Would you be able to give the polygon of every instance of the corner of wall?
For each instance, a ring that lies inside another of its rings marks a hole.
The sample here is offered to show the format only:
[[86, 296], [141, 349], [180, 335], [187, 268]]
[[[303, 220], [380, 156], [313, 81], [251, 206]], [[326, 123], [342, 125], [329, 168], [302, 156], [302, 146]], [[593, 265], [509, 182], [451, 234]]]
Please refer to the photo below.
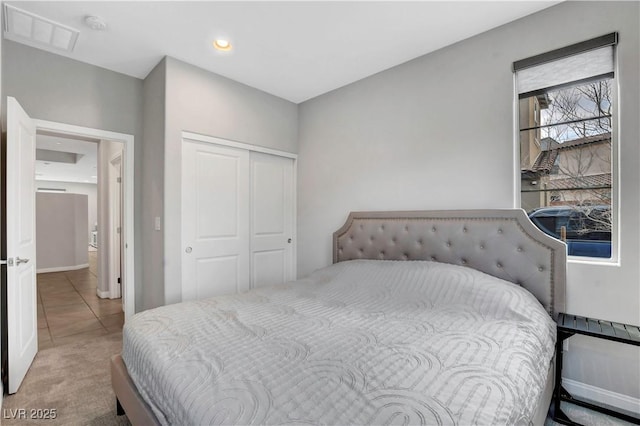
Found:
[[141, 219], [141, 271], [142, 276], [141, 285], [136, 287], [136, 312], [165, 304], [164, 285], [164, 231], [162, 226], [159, 231], [155, 229], [155, 221], [157, 216], [163, 223], [164, 195], [164, 153], [166, 118], [166, 89], [167, 57], [163, 57], [143, 81], [143, 101], [142, 106], [143, 126], [141, 146], [142, 162], [142, 172]]

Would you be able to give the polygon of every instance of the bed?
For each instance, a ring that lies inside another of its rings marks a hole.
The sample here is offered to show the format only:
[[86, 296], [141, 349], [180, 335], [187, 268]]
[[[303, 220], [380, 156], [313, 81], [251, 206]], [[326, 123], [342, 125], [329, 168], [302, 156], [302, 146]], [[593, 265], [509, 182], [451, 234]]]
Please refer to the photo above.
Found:
[[333, 236], [333, 264], [297, 281], [245, 293], [167, 306], [137, 314], [123, 328], [123, 354], [112, 357], [111, 368], [119, 413], [125, 412], [133, 424], [522, 424], [544, 424], [553, 391], [555, 318], [564, 308], [566, 264], [566, 246], [535, 228], [522, 210], [470, 210], [462, 211], [354, 212]]

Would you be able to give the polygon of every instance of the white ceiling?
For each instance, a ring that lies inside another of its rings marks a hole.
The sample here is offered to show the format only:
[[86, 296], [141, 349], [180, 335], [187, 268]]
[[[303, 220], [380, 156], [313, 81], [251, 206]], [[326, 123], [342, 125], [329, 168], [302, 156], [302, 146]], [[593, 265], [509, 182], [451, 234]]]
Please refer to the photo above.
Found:
[[79, 154], [77, 162], [74, 164], [51, 161], [43, 161], [37, 160], [35, 166], [36, 180], [88, 183], [97, 184], [97, 143], [38, 134], [36, 138], [36, 148], [54, 151]]
[[[143, 79], [165, 54], [297, 103], [301, 102], [443, 47], [553, 5], [559, 1], [461, 1], [315, 2], [309, 1], [287, 2], [216, 2], [206, 1], [128, 2], [58, 1], [20, 2], [5, 2], [81, 31], [75, 49], [72, 53], [57, 52], [75, 59]], [[85, 15], [96, 15], [107, 21], [107, 31], [99, 32], [90, 29], [83, 23]], [[228, 53], [215, 51], [210, 44], [215, 37], [228, 37], [235, 47]]]

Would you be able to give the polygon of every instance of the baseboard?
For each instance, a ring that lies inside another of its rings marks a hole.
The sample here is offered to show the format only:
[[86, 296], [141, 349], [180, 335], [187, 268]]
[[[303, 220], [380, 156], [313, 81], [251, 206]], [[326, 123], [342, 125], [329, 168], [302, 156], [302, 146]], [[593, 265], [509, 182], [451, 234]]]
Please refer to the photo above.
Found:
[[564, 378], [562, 380], [564, 388], [572, 395], [580, 399], [587, 399], [595, 402], [604, 404], [632, 413], [636, 415], [640, 415], [640, 399], [632, 397], [573, 380]]
[[103, 291], [99, 289], [97, 289], [97, 293], [98, 297], [103, 298], [110, 298], [110, 291]]
[[84, 264], [71, 266], [56, 267], [50, 268], [46, 268], [38, 269], [37, 268], [36, 273], [42, 273], [59, 272], [77, 270], [86, 268], [90, 267], [88, 263]]

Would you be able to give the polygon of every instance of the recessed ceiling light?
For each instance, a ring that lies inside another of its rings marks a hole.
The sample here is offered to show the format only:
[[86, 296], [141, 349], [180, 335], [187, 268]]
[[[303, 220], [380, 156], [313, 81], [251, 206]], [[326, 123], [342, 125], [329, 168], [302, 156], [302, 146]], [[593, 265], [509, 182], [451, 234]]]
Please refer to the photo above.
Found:
[[224, 39], [217, 39], [213, 41], [213, 46], [218, 50], [225, 51], [229, 51], [233, 48], [231, 44], [228, 40]]

